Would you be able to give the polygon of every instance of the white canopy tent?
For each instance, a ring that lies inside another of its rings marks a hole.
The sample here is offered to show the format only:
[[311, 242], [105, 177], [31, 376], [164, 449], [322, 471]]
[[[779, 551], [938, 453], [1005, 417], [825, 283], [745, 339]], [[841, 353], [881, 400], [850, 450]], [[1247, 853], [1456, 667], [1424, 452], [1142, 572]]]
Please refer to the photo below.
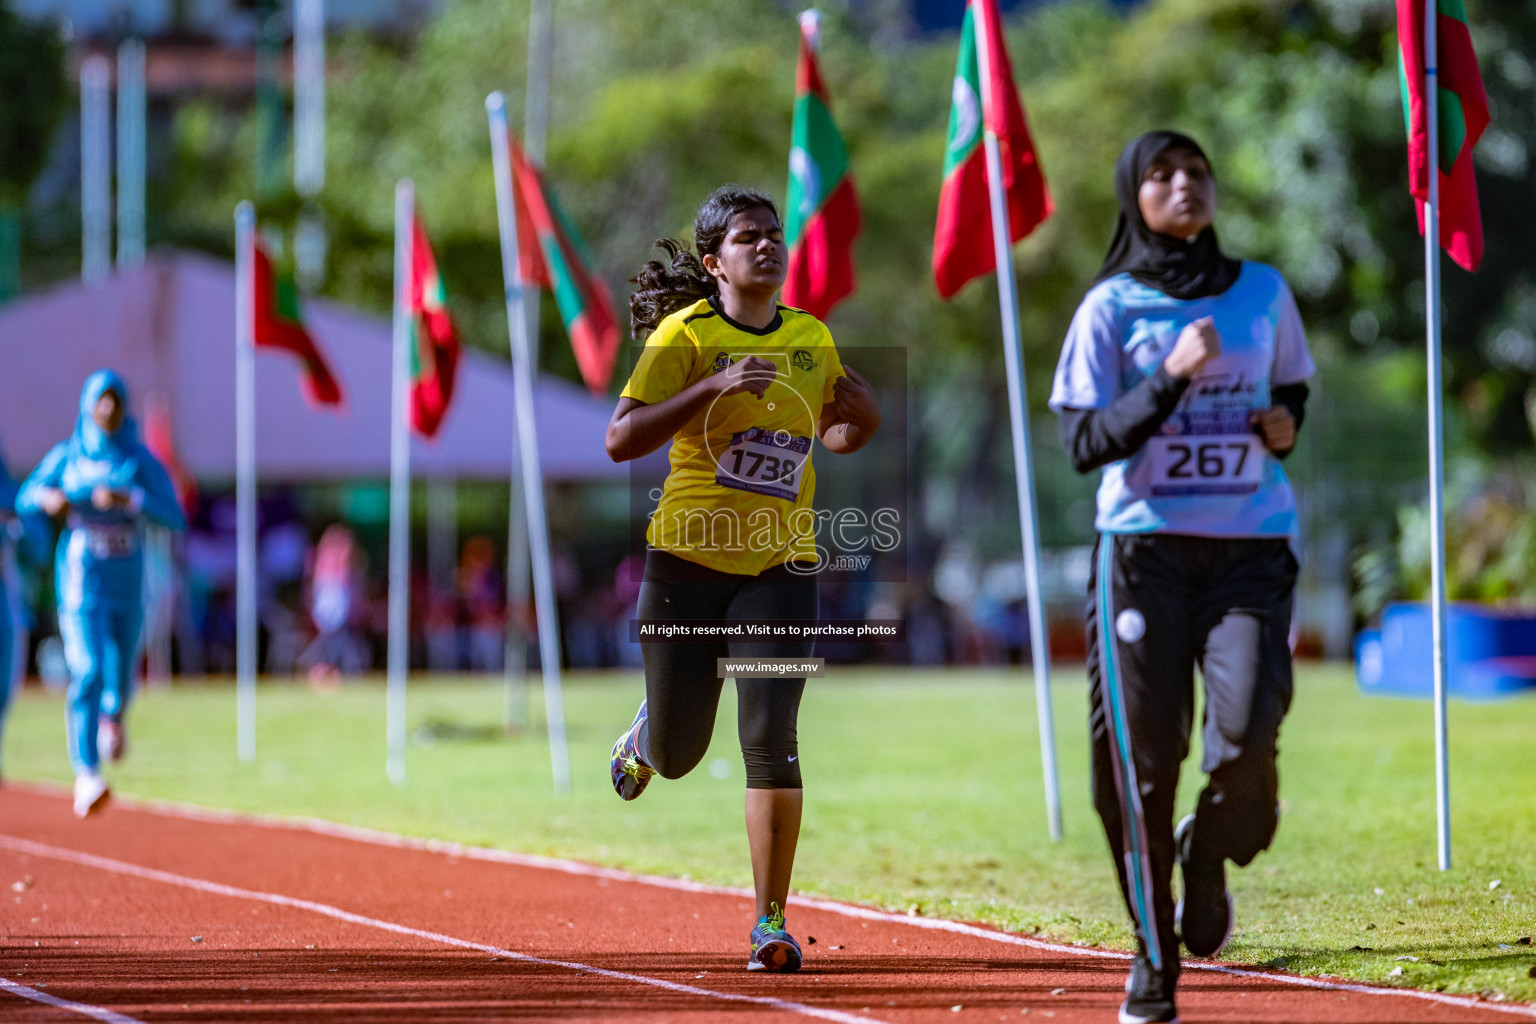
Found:
[[[148, 396], [157, 394], [170, 410], [177, 454], [191, 474], [205, 480], [232, 480], [235, 474], [235, 274], [232, 265], [203, 255], [168, 250], [154, 255], [144, 264], [91, 285], [74, 281], [0, 307], [0, 444], [13, 474], [21, 477], [73, 428], [81, 385], [91, 371], [110, 366], [127, 379], [139, 415]], [[306, 322], [344, 388], [347, 406], [338, 412], [310, 407], [300, 391], [300, 364], [287, 352], [259, 351], [256, 360], [257, 470], [264, 482], [389, 476], [390, 436], [391, 322], [328, 301], [310, 300], [304, 306]], [[469, 349], [461, 363], [454, 403], [435, 441], [412, 440], [412, 475], [418, 478], [504, 479], [509, 476], [514, 438], [513, 377], [508, 363]], [[541, 462], [547, 482], [620, 478], [626, 471], [606, 456], [602, 441], [612, 404], [571, 383], [540, 377], [536, 397]]]

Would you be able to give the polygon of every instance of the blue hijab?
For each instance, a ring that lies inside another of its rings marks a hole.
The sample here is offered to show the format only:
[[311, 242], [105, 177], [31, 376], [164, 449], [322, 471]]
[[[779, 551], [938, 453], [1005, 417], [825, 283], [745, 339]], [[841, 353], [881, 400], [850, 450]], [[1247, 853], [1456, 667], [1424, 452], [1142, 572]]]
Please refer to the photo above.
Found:
[[[124, 484], [132, 480], [136, 471], [139, 451], [136, 423], [127, 413], [129, 396], [126, 384], [114, 370], [99, 370], [88, 377], [82, 390], [79, 411], [74, 431], [68, 443], [71, 458], [79, 457], [113, 463], [113, 469], [110, 475], [113, 485]], [[109, 433], [98, 426], [93, 417], [96, 405], [108, 390], [115, 393], [123, 410], [123, 418], [118, 430]]]
[[[115, 371], [105, 369], [97, 371], [87, 378], [82, 390], [77, 421], [69, 443], [72, 452], [93, 459], [102, 459], [117, 455], [136, 455], [137, 443], [136, 423], [127, 413], [129, 398], [127, 385]], [[108, 433], [97, 425], [94, 419], [94, 411], [101, 398], [108, 391], [115, 392], [124, 413], [122, 422], [116, 432]]]

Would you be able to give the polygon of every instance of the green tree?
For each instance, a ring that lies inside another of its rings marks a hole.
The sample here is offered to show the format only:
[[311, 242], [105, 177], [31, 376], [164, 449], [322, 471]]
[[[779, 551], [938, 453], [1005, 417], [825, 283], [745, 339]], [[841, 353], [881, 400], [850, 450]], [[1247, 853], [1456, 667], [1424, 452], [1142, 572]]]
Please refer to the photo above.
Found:
[[[1017, 251], [1032, 408], [1042, 409], [1062, 335], [1102, 256], [1115, 218], [1112, 165], [1127, 140], [1154, 126], [1188, 130], [1210, 150], [1219, 179], [1218, 230], [1231, 253], [1276, 264], [1294, 285], [1321, 369], [1302, 449], [1290, 464], [1320, 502], [1312, 514], [1360, 533], [1377, 527], [1424, 477], [1422, 249], [1408, 192], [1393, 8], [1376, 0], [1150, 0], [1127, 14], [1097, 0], [1036, 6], [1009, 25], [1013, 61], [1058, 212]], [[786, 176], [795, 39], [792, 11], [777, 0], [683, 0], [661, 5], [612, 0], [559, 0], [556, 12], [548, 170], [622, 304], [627, 279], [659, 235], [686, 235], [696, 201], [715, 184], [734, 179], [781, 194]], [[830, 318], [840, 346], [903, 346], [917, 390], [911, 410], [927, 494], [1000, 552], [1017, 548], [994, 285], [978, 281], [948, 305], [937, 301], [928, 266], [956, 39], [911, 36], [896, 4], [851, 4], [834, 9], [824, 29], [824, 66], [864, 211], [857, 293]], [[409, 43], [353, 37], [335, 48], [326, 213], [334, 235], [329, 294], [382, 311], [388, 305], [393, 180], [413, 176], [467, 338], [490, 351], [504, 351], [505, 331], [483, 96], [498, 87], [520, 111], [527, 4], [493, 0], [453, 0]], [[1523, 245], [1536, 227], [1530, 147], [1535, 144], [1536, 9], [1468, 0], [1495, 121], [1477, 154], [1488, 241], [1484, 269], [1472, 276], [1448, 266], [1444, 297], [1454, 444], [1504, 454], [1529, 447], [1536, 400], [1536, 284]], [[249, 118], [202, 105], [183, 112], [177, 130], [182, 175], [175, 220], [182, 237], [228, 246], [230, 208], [253, 189], [254, 131]], [[1047, 420], [1037, 428], [1051, 540], [1086, 537], [1085, 499], [1093, 483], [1064, 469]], [[553, 312], [545, 324], [545, 368], [575, 376]], [[290, 198], [269, 211], [280, 216], [297, 208]]]
[[65, 75], [63, 44], [51, 27], [22, 19], [0, 0], [0, 109], [0, 302], [18, 292], [20, 285], [20, 212], [32, 185], [46, 164], [53, 138], [64, 113], [69, 91]]
[[0, 209], [21, 207], [31, 187], [46, 164], [53, 140], [66, 109], [70, 93], [64, 65], [64, 47], [55, 30], [44, 23], [25, 20], [13, 12], [8, 3], [0, 3], [0, 97], [0, 155]]

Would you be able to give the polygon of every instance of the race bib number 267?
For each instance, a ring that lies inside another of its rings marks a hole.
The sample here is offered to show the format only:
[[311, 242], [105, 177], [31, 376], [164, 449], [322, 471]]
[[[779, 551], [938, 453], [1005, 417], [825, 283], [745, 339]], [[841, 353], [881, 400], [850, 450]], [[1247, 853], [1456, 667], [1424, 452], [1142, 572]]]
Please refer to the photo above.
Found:
[[1148, 443], [1152, 469], [1152, 493], [1157, 496], [1232, 495], [1253, 493], [1262, 481], [1265, 457], [1261, 440], [1254, 434], [1188, 434], [1153, 437]]

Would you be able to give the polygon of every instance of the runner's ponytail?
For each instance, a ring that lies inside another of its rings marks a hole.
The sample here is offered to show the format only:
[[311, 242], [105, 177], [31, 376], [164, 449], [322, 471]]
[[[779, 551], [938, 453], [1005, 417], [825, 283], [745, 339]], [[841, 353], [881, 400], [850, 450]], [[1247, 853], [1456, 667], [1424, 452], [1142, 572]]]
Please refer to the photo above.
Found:
[[718, 288], [713, 278], [705, 270], [699, 257], [683, 242], [673, 239], [659, 239], [654, 246], [667, 251], [667, 261], [655, 259], [648, 261], [631, 281], [639, 287], [630, 297], [632, 335], [637, 341], [645, 338], [671, 313], [717, 294]]
[[650, 259], [630, 281], [638, 286], [630, 298], [632, 334], [636, 340], [643, 340], [670, 314], [718, 294], [718, 285], [701, 261], [705, 255], [717, 254], [734, 216], [749, 210], [768, 209], [779, 219], [775, 202], [765, 193], [739, 185], [725, 185], [714, 190], [706, 199], [697, 213], [694, 229], [696, 253], [683, 242], [673, 239], [659, 239], [654, 245], [666, 251], [667, 261]]

